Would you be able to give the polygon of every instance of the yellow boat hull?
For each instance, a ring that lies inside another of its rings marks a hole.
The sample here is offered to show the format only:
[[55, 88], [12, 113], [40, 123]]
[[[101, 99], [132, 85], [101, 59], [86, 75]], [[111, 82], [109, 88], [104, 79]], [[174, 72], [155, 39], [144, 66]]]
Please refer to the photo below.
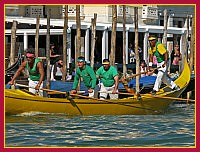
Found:
[[[155, 98], [151, 95], [147, 96], [142, 96], [140, 101], [135, 97], [127, 98], [116, 100], [108, 100], [102, 101], [104, 100], [82, 99], [74, 99], [75, 105], [68, 100], [63, 98], [50, 98], [35, 96], [21, 90], [17, 90], [5, 89], [5, 114], [18, 114], [28, 112], [32, 112], [55, 113], [60, 113], [68, 115], [137, 115], [154, 114], [158, 114], [163, 112], [174, 100], [170, 99], [162, 98]], [[180, 76], [175, 82], [182, 88], [178, 91], [166, 91], [170, 88], [166, 87], [162, 89], [158, 93], [159, 96], [167, 97], [178, 97], [184, 90], [188, 84], [190, 80], [190, 70], [186, 61], [185, 62], [184, 70]]]

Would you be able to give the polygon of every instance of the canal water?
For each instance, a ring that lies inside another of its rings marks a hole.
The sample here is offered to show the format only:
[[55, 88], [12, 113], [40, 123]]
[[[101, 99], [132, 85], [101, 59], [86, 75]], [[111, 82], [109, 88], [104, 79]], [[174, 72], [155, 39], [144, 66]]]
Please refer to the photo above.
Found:
[[173, 104], [163, 115], [132, 115], [110, 116], [77, 116], [75, 117], [63, 115], [42, 113], [28, 113], [17, 115], [5, 115], [5, 147], [195, 147], [195, 104]]

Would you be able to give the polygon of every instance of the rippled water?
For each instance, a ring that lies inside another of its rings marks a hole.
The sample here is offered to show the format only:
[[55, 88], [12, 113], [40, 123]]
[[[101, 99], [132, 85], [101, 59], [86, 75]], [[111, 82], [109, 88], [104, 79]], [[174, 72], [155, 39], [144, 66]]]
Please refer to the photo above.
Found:
[[195, 109], [193, 104], [177, 104], [170, 108], [165, 114], [159, 115], [139, 115], [107, 116], [85, 116], [71, 117], [64, 115], [52, 114], [30, 113], [21, 115], [7, 116], [5, 118], [5, 143], [6, 147], [30, 147], [34, 146], [39, 147], [47, 146], [58, 147], [126, 147], [191, 147], [195, 146], [195, 121], [194, 117]]

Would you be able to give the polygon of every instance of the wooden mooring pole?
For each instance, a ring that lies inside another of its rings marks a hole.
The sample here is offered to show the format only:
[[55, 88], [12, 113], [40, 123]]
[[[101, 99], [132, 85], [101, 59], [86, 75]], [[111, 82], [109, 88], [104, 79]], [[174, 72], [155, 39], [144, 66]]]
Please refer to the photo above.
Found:
[[[138, 7], [134, 7], [134, 14], [135, 28], [135, 49], [136, 63], [136, 73], [140, 73], [140, 69], [139, 66], [140, 62], [139, 58], [138, 45]], [[139, 89], [139, 80], [140, 76], [138, 76], [140, 75], [136, 76], [136, 94], [139, 94], [140, 90]]]
[[167, 9], [165, 9], [164, 12], [164, 30], [163, 39], [163, 43], [167, 49], [167, 21], [168, 23], [167, 14]]
[[11, 44], [10, 59], [10, 66], [12, 66], [15, 62], [15, 58], [16, 44], [16, 35], [17, 21], [13, 21], [11, 32]]
[[[75, 67], [77, 67], [77, 60], [80, 55], [81, 47], [81, 28], [80, 13], [80, 5], [76, 5], [76, 22], [77, 26], [76, 29], [77, 27], [76, 32], [76, 45], [75, 49], [76, 47], [75, 54]], [[81, 79], [79, 79], [79, 81], [78, 85], [77, 90], [80, 90], [80, 85]]]
[[[191, 34], [190, 49], [190, 55], [189, 62], [190, 70], [191, 72], [197, 68], [195, 68], [193, 67], [197, 65], [194, 64], [195, 58], [196, 60], [195, 55], [195, 49], [196, 51], [195, 46], [195, 42], [196, 44], [195, 39], [195, 18], [193, 15], [192, 19], [192, 23]], [[190, 99], [192, 95], [192, 91], [188, 91], [190, 92], [187, 92], [187, 98]]]
[[76, 47], [75, 54], [75, 63], [76, 63], [79, 56], [80, 56], [81, 46], [81, 29], [80, 14], [80, 5], [76, 5], [76, 45], [75, 49]]
[[95, 12], [94, 17], [95, 18], [91, 19], [91, 21], [92, 27], [91, 25], [92, 29], [91, 44], [91, 53], [90, 64], [93, 69], [94, 65], [94, 53], [95, 49], [96, 37], [96, 23], [97, 15]]
[[51, 12], [50, 8], [47, 12], [47, 28], [46, 43], [46, 55], [47, 69], [47, 84], [46, 85], [47, 89], [50, 89], [50, 16]]
[[127, 73], [126, 60], [126, 7], [127, 6], [123, 5], [123, 75], [125, 78]]
[[109, 56], [110, 60], [110, 63], [113, 67], [115, 64], [115, 57], [116, 43], [116, 31], [117, 17], [117, 7], [118, 6], [114, 5], [112, 7], [112, 17], [113, 15], [112, 20], [112, 27], [111, 42], [111, 51]]
[[194, 69], [196, 68], [192, 67], [197, 65], [194, 65], [195, 57], [195, 49], [196, 51], [195, 46], [195, 42], [196, 44], [195, 39], [195, 18], [193, 15], [192, 19], [192, 23], [191, 34], [190, 49], [190, 63], [189, 61], [190, 65], [190, 70], [192, 73], [193, 69], [196, 70]]
[[66, 66], [67, 68], [66, 64], [67, 66], [67, 35], [68, 21], [68, 5], [65, 5], [64, 9], [65, 9], [64, 17], [64, 21], [63, 36], [63, 70], [62, 77], [62, 81], [66, 81], [67, 70]]
[[36, 19], [36, 29], [35, 42], [35, 55], [37, 59], [39, 55], [39, 49], [38, 45], [39, 37], [39, 29], [40, 23], [39, 25], [40, 18], [39, 14]]

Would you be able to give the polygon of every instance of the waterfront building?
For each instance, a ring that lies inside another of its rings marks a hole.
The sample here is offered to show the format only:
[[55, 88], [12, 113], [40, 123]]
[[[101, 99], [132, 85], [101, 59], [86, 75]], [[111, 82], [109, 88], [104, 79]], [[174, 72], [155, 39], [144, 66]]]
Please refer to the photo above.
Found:
[[[164, 16], [163, 11], [167, 8], [168, 16], [167, 39], [167, 48], [169, 51], [173, 49], [173, 45], [178, 42], [180, 45], [180, 50], [182, 50], [187, 32], [187, 23], [189, 23], [189, 39], [190, 41], [191, 27], [191, 18], [195, 16], [195, 5], [131, 5], [126, 5], [126, 62], [128, 65], [128, 42], [134, 42], [134, 7], [138, 7], [138, 18], [139, 45], [143, 51], [143, 59], [148, 60], [148, 37], [150, 34], [154, 34], [159, 37], [159, 41], [163, 42], [164, 24]], [[20, 49], [22, 53], [26, 48], [35, 46], [36, 20], [37, 15], [40, 15], [39, 44], [39, 57], [46, 57], [46, 51], [47, 15], [47, 11], [51, 9], [50, 32], [50, 41], [55, 43], [58, 54], [62, 54], [63, 38], [63, 33], [64, 19], [63, 21], [64, 11], [64, 5], [5, 5], [5, 57], [8, 58], [10, 53], [11, 33], [12, 24], [14, 20], [18, 22], [16, 34], [17, 38], [17, 42], [16, 53]], [[95, 62], [101, 62], [104, 58], [108, 58], [110, 53], [111, 43], [112, 17], [112, 5], [100, 5], [81, 5], [80, 9], [81, 23], [81, 51], [84, 55], [87, 62], [90, 62], [91, 44], [91, 18], [93, 18], [95, 13], [97, 13], [96, 33], [95, 56]], [[69, 20], [68, 21], [68, 46], [67, 44], [68, 63], [71, 63], [75, 57], [75, 47], [76, 25], [76, 5], [68, 5]], [[116, 41], [116, 64], [122, 64], [123, 32], [123, 23], [122, 25], [123, 17], [122, 5], [117, 5], [117, 18]], [[188, 18], [190, 22], [186, 22]]]

